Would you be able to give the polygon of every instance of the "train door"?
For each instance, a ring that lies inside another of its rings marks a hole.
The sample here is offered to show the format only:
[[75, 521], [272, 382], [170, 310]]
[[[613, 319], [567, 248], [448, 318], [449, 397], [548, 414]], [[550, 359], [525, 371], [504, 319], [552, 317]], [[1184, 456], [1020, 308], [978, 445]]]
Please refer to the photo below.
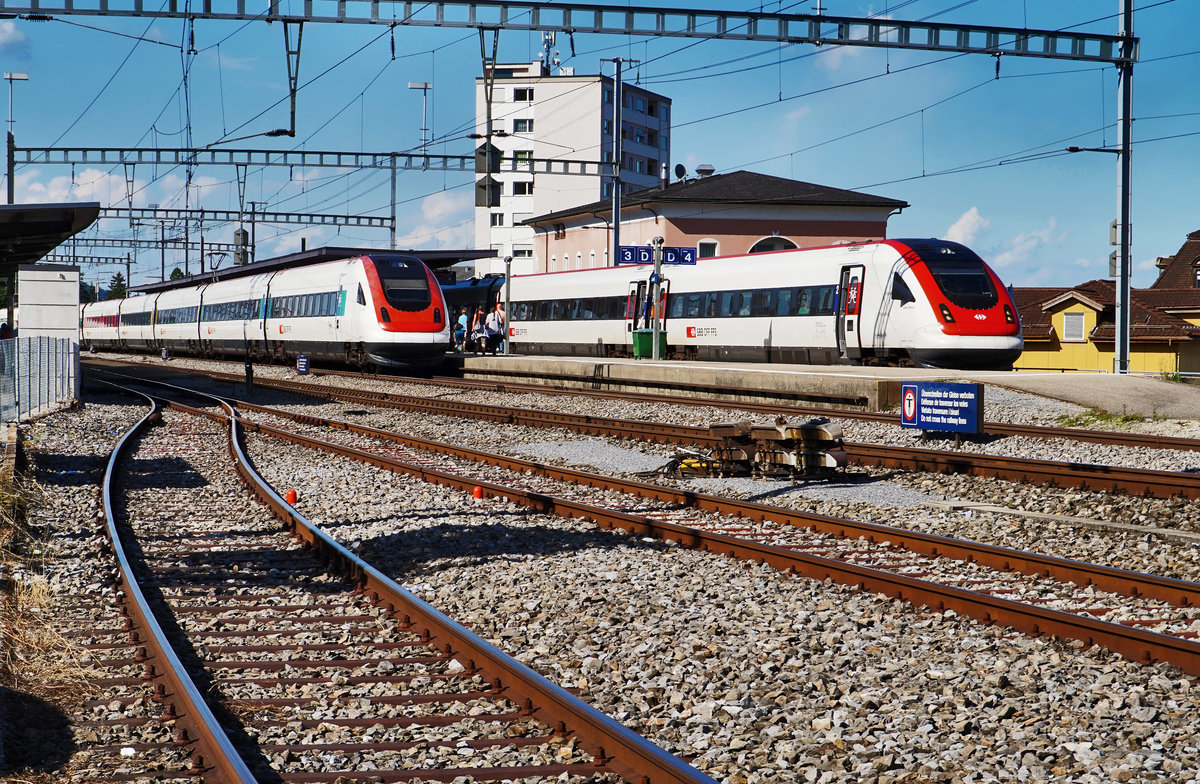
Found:
[[630, 344], [632, 340], [632, 332], [639, 329], [648, 328], [649, 308], [648, 295], [649, 283], [645, 280], [630, 281], [625, 310], [626, 331]]
[[864, 265], [850, 265], [842, 267], [838, 292], [837, 321], [836, 330], [840, 357], [846, 359], [857, 359], [861, 357], [861, 314], [862, 288], [865, 269]]

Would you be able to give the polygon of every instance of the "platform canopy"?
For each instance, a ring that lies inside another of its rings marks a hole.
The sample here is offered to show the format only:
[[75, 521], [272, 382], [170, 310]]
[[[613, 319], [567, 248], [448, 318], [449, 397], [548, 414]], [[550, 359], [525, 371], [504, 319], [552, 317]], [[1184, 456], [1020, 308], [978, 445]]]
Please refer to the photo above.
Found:
[[0, 278], [14, 275], [20, 265], [34, 263], [52, 252], [71, 237], [92, 225], [99, 216], [100, 206], [99, 202], [80, 202], [76, 203], [0, 205]]

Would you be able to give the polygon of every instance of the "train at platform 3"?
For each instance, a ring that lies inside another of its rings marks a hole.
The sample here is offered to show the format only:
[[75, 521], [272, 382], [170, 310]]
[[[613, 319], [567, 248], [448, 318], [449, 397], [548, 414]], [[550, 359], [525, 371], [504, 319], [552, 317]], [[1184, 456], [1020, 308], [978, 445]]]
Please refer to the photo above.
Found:
[[646, 265], [516, 276], [511, 279], [508, 332], [511, 352], [559, 355], [615, 357], [635, 354], [635, 340], [652, 349], [652, 318], [662, 312], [667, 357], [690, 360], [832, 364], [844, 363], [914, 365], [939, 368], [984, 369], [1009, 368], [1023, 350], [1020, 319], [1009, 290], [977, 254], [959, 243], [933, 239], [907, 239], [866, 242], [699, 260], [694, 266], [663, 266], [659, 296], [653, 295], [652, 268]]
[[87, 347], [131, 351], [160, 351], [197, 356], [246, 357], [256, 361], [293, 361], [298, 354], [329, 362], [392, 367], [425, 366], [443, 361], [450, 344], [450, 324], [441, 290], [432, 272], [415, 255], [382, 252], [182, 286], [157, 293], [81, 305], [82, 344]]

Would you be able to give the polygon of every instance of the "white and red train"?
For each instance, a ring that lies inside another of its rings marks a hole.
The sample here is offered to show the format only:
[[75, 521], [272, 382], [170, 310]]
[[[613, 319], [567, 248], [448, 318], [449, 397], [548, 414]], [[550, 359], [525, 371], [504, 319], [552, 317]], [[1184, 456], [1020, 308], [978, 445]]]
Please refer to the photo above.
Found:
[[[869, 242], [700, 260], [695, 266], [663, 267], [662, 297], [668, 358], [826, 364], [845, 363], [913, 364], [949, 368], [1008, 368], [1020, 356], [1023, 346], [1019, 316], [1008, 289], [980, 257], [961, 244], [931, 238]], [[511, 281], [509, 337], [514, 352], [578, 356], [628, 356], [635, 331], [647, 328], [652, 311], [648, 265], [516, 276]]]
[[392, 252], [380, 252], [301, 266], [259, 272], [122, 299], [102, 301], [81, 306], [82, 344], [93, 348], [157, 352], [161, 350], [199, 356], [246, 356], [259, 361], [292, 361], [298, 354], [329, 362], [403, 367], [433, 364], [442, 361], [450, 344], [450, 327], [441, 290], [431, 271], [415, 256]]

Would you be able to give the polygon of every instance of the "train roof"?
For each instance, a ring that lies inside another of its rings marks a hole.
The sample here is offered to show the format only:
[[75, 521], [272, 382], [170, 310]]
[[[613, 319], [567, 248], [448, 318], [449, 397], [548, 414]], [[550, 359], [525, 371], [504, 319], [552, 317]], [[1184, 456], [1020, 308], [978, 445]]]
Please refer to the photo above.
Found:
[[133, 293], [158, 293], [176, 288], [236, 278], [285, 269], [307, 266], [324, 262], [372, 255], [401, 254], [415, 256], [432, 269], [447, 267], [460, 262], [491, 257], [495, 255], [495, 250], [461, 249], [434, 249], [424, 250], [326, 246], [242, 265], [215, 270], [178, 279], [139, 285], [128, 290]]

